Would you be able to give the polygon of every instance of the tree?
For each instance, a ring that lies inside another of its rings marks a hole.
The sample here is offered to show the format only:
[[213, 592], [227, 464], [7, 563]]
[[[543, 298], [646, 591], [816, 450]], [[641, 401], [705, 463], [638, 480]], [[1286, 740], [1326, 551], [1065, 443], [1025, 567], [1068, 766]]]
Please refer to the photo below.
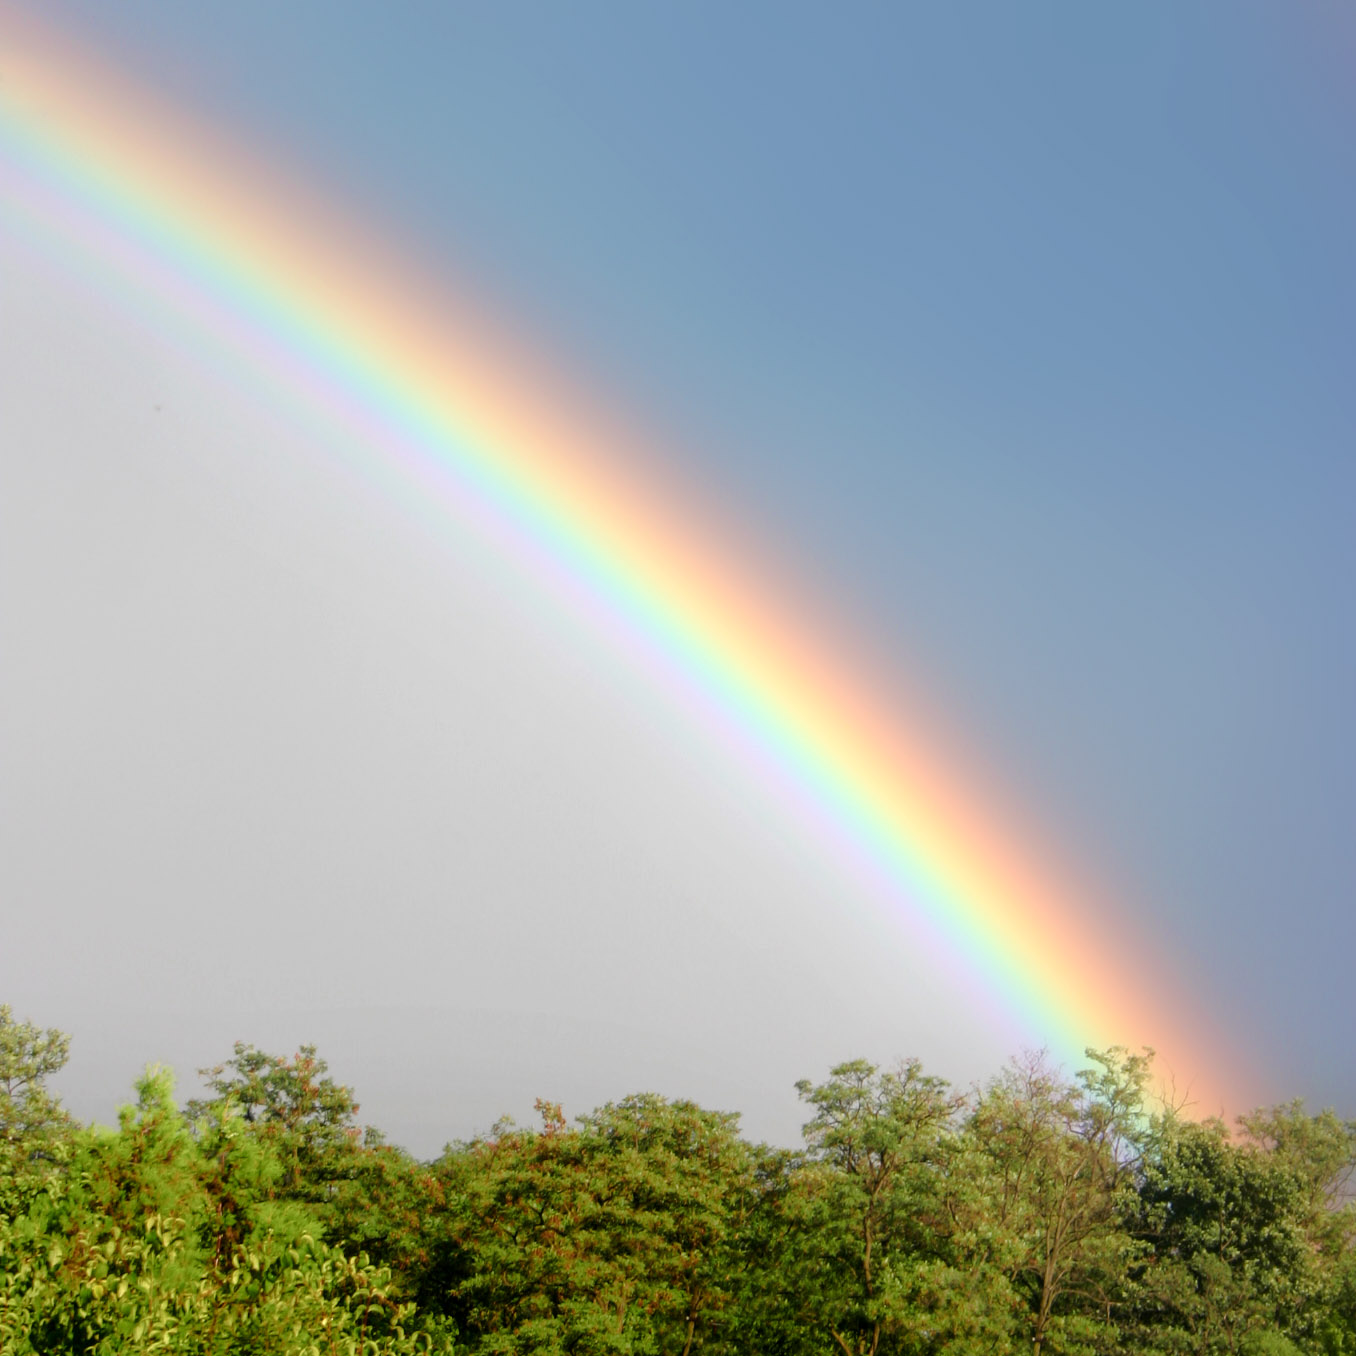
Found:
[[138, 1101], [121, 1112], [117, 1131], [79, 1131], [67, 1172], [49, 1177], [21, 1214], [0, 1217], [0, 1350], [5, 1356], [45, 1352], [102, 1353], [161, 1350], [204, 1356], [250, 1356], [324, 1350], [371, 1356], [415, 1356], [415, 1352], [452, 1354], [447, 1328], [420, 1324], [412, 1307], [393, 1296], [388, 1272], [321, 1242], [312, 1209], [297, 1202], [272, 1200], [270, 1187], [285, 1171], [266, 1141], [246, 1129], [239, 1114], [225, 1114], [196, 1135], [174, 1104], [172, 1076], [153, 1069], [138, 1083]]
[[1153, 1052], [1135, 1055], [1115, 1047], [1105, 1052], [1087, 1051], [1093, 1064], [1070, 1083], [1039, 1054], [1015, 1062], [983, 1093], [969, 1120], [966, 1137], [978, 1154], [977, 1170], [984, 1176], [981, 1197], [992, 1229], [993, 1257], [1027, 1301], [1033, 1356], [1045, 1350], [1100, 1350], [1111, 1338], [1116, 1285], [1134, 1245], [1123, 1225], [1149, 1129], [1143, 1101]]
[[68, 1119], [45, 1082], [66, 1064], [69, 1054], [69, 1037], [56, 1029], [44, 1029], [14, 1019], [10, 1005], [0, 1003], [0, 1141], [10, 1152], [10, 1157], [27, 1156], [40, 1149], [42, 1141], [68, 1125]]
[[198, 1070], [216, 1097], [190, 1101], [187, 1110], [190, 1118], [218, 1119], [233, 1111], [270, 1143], [285, 1168], [276, 1190], [282, 1195], [321, 1203], [335, 1197], [336, 1184], [352, 1174], [355, 1151], [362, 1137], [355, 1120], [359, 1106], [351, 1089], [327, 1077], [328, 1064], [318, 1056], [315, 1045], [302, 1045], [293, 1057], [273, 1056], [243, 1042], [236, 1042], [232, 1058], [217, 1066]]
[[810, 1161], [797, 1183], [805, 1199], [807, 1222], [800, 1265], [806, 1286], [812, 1291], [805, 1307], [815, 1313], [842, 1356], [875, 1356], [911, 1327], [936, 1327], [925, 1298], [929, 1275], [944, 1258], [941, 1188], [953, 1120], [961, 1104], [943, 1080], [924, 1074], [919, 1061], [908, 1061], [886, 1074], [864, 1059], [834, 1066], [829, 1080], [817, 1086], [803, 1079], [796, 1089], [815, 1114], [804, 1130]]
[[813, 1236], [818, 1198], [804, 1187], [809, 1168], [802, 1154], [758, 1144], [750, 1147], [750, 1182], [733, 1212], [730, 1225], [735, 1255], [725, 1281], [734, 1293], [720, 1325], [724, 1343], [715, 1349], [736, 1356], [755, 1351], [766, 1356], [821, 1356], [825, 1327], [815, 1306], [820, 1294], [813, 1272], [821, 1259], [806, 1245]]
[[1241, 1136], [1234, 1139], [1218, 1119], [1199, 1124], [1172, 1119], [1165, 1125], [1157, 1151], [1145, 1164], [1136, 1225], [1151, 1252], [1135, 1273], [1141, 1313], [1152, 1318], [1161, 1348], [1205, 1353], [1241, 1351], [1293, 1341], [1322, 1344], [1321, 1349], [1336, 1352], [1356, 1347], [1351, 1323], [1353, 1213], [1342, 1197], [1356, 1148], [1354, 1128], [1328, 1111], [1311, 1118], [1294, 1102], [1240, 1118]]
[[717, 1339], [731, 1295], [730, 1275], [735, 1263], [731, 1220], [751, 1182], [749, 1158], [733, 1116], [646, 1094], [607, 1104], [570, 1128], [555, 1104], [538, 1103], [543, 1126], [536, 1132], [501, 1123], [490, 1136], [447, 1153], [440, 1167], [450, 1201], [458, 1201], [459, 1243], [465, 1269], [449, 1301], [460, 1327], [486, 1352], [578, 1353], [582, 1356], [694, 1352]]
[[737, 1254], [733, 1243], [752, 1182], [750, 1153], [739, 1137], [736, 1114], [707, 1111], [688, 1101], [669, 1101], [651, 1093], [608, 1104], [579, 1120], [582, 1156], [597, 1166], [608, 1185], [607, 1207], [597, 1219], [611, 1255], [629, 1254], [643, 1267], [654, 1331], [661, 1350], [687, 1356], [719, 1333], [732, 1293]]

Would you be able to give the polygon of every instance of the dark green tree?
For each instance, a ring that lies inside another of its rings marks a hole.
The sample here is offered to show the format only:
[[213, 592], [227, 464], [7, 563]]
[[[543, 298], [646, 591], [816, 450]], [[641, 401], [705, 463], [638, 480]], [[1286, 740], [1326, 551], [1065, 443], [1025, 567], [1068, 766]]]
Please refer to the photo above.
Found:
[[504, 1123], [489, 1137], [448, 1153], [441, 1166], [449, 1197], [461, 1203], [459, 1245], [468, 1270], [455, 1288], [451, 1309], [480, 1352], [691, 1353], [718, 1341], [732, 1297], [731, 1274], [738, 1257], [731, 1230], [732, 1211], [751, 1186], [750, 1155], [738, 1136], [736, 1117], [648, 1094], [609, 1104], [569, 1127], [555, 1104], [539, 1103], [542, 1128], [532, 1132]]
[[1153, 1340], [1159, 1350], [1217, 1353], [1296, 1347], [1337, 1352], [1351, 1348], [1351, 1326], [1343, 1316], [1356, 1218], [1342, 1195], [1353, 1162], [1354, 1128], [1328, 1112], [1310, 1118], [1297, 1103], [1241, 1118], [1241, 1135], [1233, 1138], [1220, 1120], [1199, 1123], [1173, 1118], [1165, 1124], [1157, 1153], [1145, 1165], [1136, 1227], [1150, 1252], [1132, 1274], [1138, 1295], [1144, 1343]]

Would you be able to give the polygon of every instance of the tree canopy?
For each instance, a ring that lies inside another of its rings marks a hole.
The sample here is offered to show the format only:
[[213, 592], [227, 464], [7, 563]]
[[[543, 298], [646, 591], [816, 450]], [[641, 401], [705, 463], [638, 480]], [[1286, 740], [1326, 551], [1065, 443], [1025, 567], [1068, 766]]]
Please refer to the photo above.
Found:
[[64, 1034], [18, 1021], [0, 1005], [0, 1356], [52, 1353], [476, 1353], [486, 1356], [1007, 1356], [1198, 1356], [1356, 1356], [1356, 1213], [1347, 1189], [1356, 1157], [1356, 1123], [1294, 1103], [1256, 1110], [1235, 1125], [1195, 1121], [1151, 1099], [1152, 1053], [1088, 1050], [1086, 1067], [1068, 1074], [1037, 1054], [1015, 1060], [982, 1087], [962, 1093], [912, 1059], [885, 1070], [859, 1058], [797, 1085], [808, 1116], [798, 1149], [754, 1144], [741, 1137], [738, 1115], [644, 1092], [569, 1119], [558, 1105], [540, 1102], [534, 1126], [505, 1122], [423, 1164], [360, 1125], [354, 1091], [334, 1081], [314, 1047], [276, 1056], [239, 1043], [224, 1062], [201, 1070], [205, 1093], [180, 1107], [170, 1073], [149, 1068], [114, 1128], [83, 1126], [64, 1113], [48, 1084], [69, 1054]]

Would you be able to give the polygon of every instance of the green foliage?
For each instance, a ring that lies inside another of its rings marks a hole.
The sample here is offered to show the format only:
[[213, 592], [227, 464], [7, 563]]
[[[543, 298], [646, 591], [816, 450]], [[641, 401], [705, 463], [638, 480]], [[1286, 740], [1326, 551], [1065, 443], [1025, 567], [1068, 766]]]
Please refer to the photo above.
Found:
[[1142, 1108], [1151, 1057], [1116, 1049], [1087, 1052], [1092, 1064], [1070, 1084], [1039, 1055], [1015, 1062], [984, 1091], [965, 1125], [969, 1152], [967, 1228], [983, 1240], [983, 1256], [1005, 1276], [1020, 1299], [1024, 1317], [1018, 1330], [1034, 1352], [1098, 1353], [1114, 1342], [1117, 1285], [1136, 1248], [1124, 1225], [1150, 1126]]
[[279, 1194], [299, 1199], [324, 1200], [334, 1195], [334, 1184], [349, 1176], [354, 1168], [354, 1153], [362, 1134], [354, 1121], [359, 1108], [351, 1090], [327, 1077], [327, 1065], [312, 1045], [304, 1045], [292, 1058], [273, 1056], [237, 1041], [230, 1061], [199, 1071], [216, 1097], [189, 1102], [188, 1113], [193, 1118], [238, 1114], [272, 1146], [284, 1168], [276, 1189]]
[[539, 1104], [543, 1128], [533, 1132], [502, 1124], [492, 1136], [446, 1156], [441, 1175], [461, 1203], [457, 1247], [466, 1261], [455, 1299], [461, 1324], [485, 1352], [641, 1353], [698, 1351], [718, 1333], [731, 1297], [731, 1224], [752, 1181], [750, 1154], [737, 1135], [736, 1118], [646, 1094], [607, 1105], [569, 1129], [558, 1106]]
[[1293, 1104], [1257, 1112], [1241, 1120], [1242, 1137], [1232, 1139], [1222, 1122], [1193, 1123], [1170, 1119], [1162, 1126], [1156, 1152], [1145, 1165], [1136, 1203], [1136, 1230], [1150, 1249], [1130, 1278], [1144, 1329], [1154, 1328], [1160, 1349], [1205, 1352], [1309, 1350], [1335, 1353], [1356, 1350], [1356, 1324], [1350, 1303], [1355, 1216], [1341, 1195], [1356, 1157], [1356, 1132], [1329, 1112], [1311, 1118]]
[[942, 1080], [924, 1074], [916, 1060], [886, 1074], [860, 1059], [833, 1068], [829, 1082], [816, 1086], [803, 1079], [796, 1088], [815, 1113], [804, 1129], [810, 1159], [795, 1181], [804, 1204], [796, 1264], [808, 1290], [800, 1304], [817, 1315], [826, 1339], [847, 1356], [866, 1356], [909, 1336], [916, 1338], [956, 1325], [944, 1279], [949, 1258], [944, 1220], [944, 1185], [949, 1164], [954, 1119], [961, 1105]]
[[0, 1006], [0, 1355], [137, 1352], [512, 1356], [1217, 1356], [1356, 1356], [1356, 1218], [1347, 1189], [1356, 1154], [1356, 1124], [1289, 1104], [1243, 1117], [1238, 1129], [1145, 1112], [1151, 1055], [1089, 1051], [1089, 1067], [1070, 1079], [1038, 1056], [1014, 1062], [983, 1089], [962, 1097], [911, 1061], [887, 1072], [859, 1059], [797, 1086], [810, 1114], [800, 1152], [750, 1144], [739, 1136], [737, 1117], [649, 1094], [622, 1099], [568, 1123], [558, 1106], [540, 1103], [537, 1129], [503, 1124], [425, 1165], [357, 1126], [354, 1094], [333, 1080], [312, 1046], [284, 1058], [243, 1045], [205, 1074], [208, 1095], [179, 1111], [169, 1073], [150, 1069], [112, 1130], [75, 1126], [46, 1088], [67, 1057], [66, 1037], [16, 1020]]
[[0, 1220], [0, 1354], [165, 1351], [180, 1353], [403, 1353], [453, 1349], [449, 1338], [433, 1329], [417, 1334], [413, 1308], [394, 1299], [390, 1274], [320, 1241], [317, 1223], [303, 1205], [270, 1199], [287, 1169], [265, 1138], [249, 1133], [241, 1117], [224, 1116], [199, 1137], [176, 1107], [169, 1073], [152, 1069], [138, 1085], [138, 1102], [122, 1110], [117, 1131], [80, 1131], [63, 1172], [48, 1175], [18, 1210]]
[[30, 1156], [46, 1147], [67, 1128], [67, 1119], [46, 1087], [46, 1081], [66, 1064], [69, 1051], [69, 1038], [55, 1029], [43, 1030], [28, 1023], [15, 1021], [10, 1005], [0, 1004], [0, 1172], [17, 1167], [18, 1155]]

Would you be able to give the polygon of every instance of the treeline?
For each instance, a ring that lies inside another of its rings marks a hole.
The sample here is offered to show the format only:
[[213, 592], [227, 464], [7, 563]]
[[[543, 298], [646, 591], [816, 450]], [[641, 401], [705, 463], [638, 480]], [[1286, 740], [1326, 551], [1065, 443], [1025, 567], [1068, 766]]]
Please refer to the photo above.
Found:
[[282, 1058], [239, 1044], [225, 1064], [203, 1071], [207, 1096], [180, 1109], [168, 1073], [149, 1071], [114, 1129], [78, 1126], [63, 1112], [46, 1085], [67, 1059], [67, 1037], [20, 1022], [0, 1006], [0, 1353], [472, 1353], [601, 1356], [883, 1356], [897, 1354], [1078, 1356], [1356, 1354], [1356, 1213], [1344, 1194], [1356, 1152], [1356, 1124], [1287, 1104], [1245, 1117], [1234, 1130], [1164, 1109], [1150, 1098], [1150, 1055], [1089, 1051], [1087, 1069], [1070, 1078], [1037, 1057], [1014, 1062], [982, 1089], [961, 1094], [911, 1061], [887, 1072], [857, 1060], [797, 1086], [807, 1114], [803, 1148], [793, 1151], [745, 1142], [736, 1115], [644, 1093], [569, 1122], [556, 1105], [539, 1103], [539, 1127], [502, 1124], [423, 1163], [359, 1126], [353, 1092], [331, 1079], [313, 1047]]

